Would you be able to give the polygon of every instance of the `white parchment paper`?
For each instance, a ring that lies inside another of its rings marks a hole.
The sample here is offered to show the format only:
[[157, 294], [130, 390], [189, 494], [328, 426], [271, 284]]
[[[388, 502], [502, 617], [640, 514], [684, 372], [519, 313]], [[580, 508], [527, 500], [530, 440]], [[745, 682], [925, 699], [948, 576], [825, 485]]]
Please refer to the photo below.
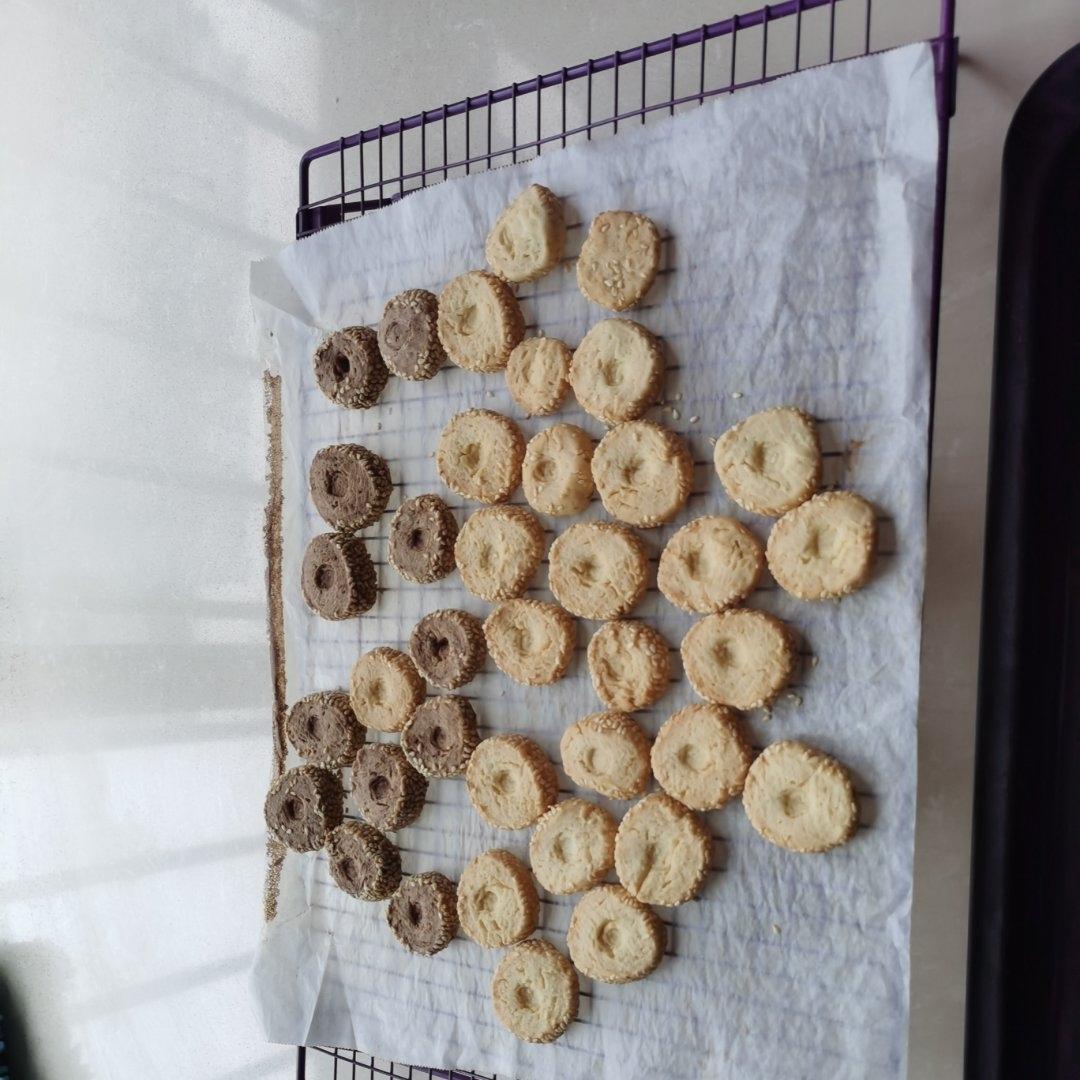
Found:
[[[645, 533], [654, 560], [676, 527], [707, 511], [733, 514], [765, 538], [769, 523], [730, 504], [712, 468], [710, 438], [759, 408], [794, 402], [819, 417], [828, 481], [858, 490], [880, 508], [881, 548], [871, 584], [842, 603], [802, 604], [765, 581], [750, 602], [785, 618], [802, 635], [803, 669], [771, 715], [750, 714], [746, 722], [758, 747], [784, 736], [802, 738], [842, 758], [856, 775], [864, 824], [851, 844], [822, 857], [786, 854], [755, 835], [737, 802], [706, 817], [716, 839], [714, 867], [700, 900], [660, 911], [669, 929], [668, 956], [643, 982], [614, 987], [582, 980], [581, 1018], [552, 1046], [521, 1044], [498, 1024], [487, 989], [500, 955], [460, 937], [435, 958], [414, 957], [396, 944], [384, 922], [384, 905], [356, 902], [332, 886], [322, 853], [286, 857], [277, 917], [263, 932], [252, 979], [257, 1007], [271, 1041], [355, 1047], [389, 1060], [537, 1078], [726, 1077], [894, 1077], [905, 1067], [920, 615], [924, 563], [932, 216], [937, 145], [931, 51], [920, 45], [787, 78], [617, 137], [556, 152], [525, 164], [439, 185], [386, 210], [306, 239], [253, 268], [253, 295], [261, 350], [284, 383], [284, 579], [288, 699], [343, 685], [359, 652], [384, 644], [405, 647], [412, 624], [430, 609], [460, 606], [482, 617], [489, 606], [465, 592], [456, 574], [431, 586], [408, 586], [385, 561], [388, 518], [403, 498], [438, 491], [464, 516], [472, 509], [440, 485], [431, 456], [441, 425], [457, 411], [480, 405], [513, 415], [528, 436], [562, 418], [603, 433], [572, 401], [557, 418], [524, 418], [497, 375], [481, 376], [450, 368], [421, 384], [392, 379], [378, 408], [352, 412], [330, 405], [314, 384], [309, 356], [323, 332], [341, 325], [376, 323], [386, 299], [406, 286], [438, 290], [449, 277], [483, 264], [483, 238], [501, 207], [529, 181], [540, 180], [564, 198], [570, 227], [567, 260], [553, 274], [519, 291], [529, 329], [574, 343], [605, 314], [577, 292], [573, 261], [590, 218], [601, 209], [632, 208], [652, 216], [664, 236], [663, 274], [634, 316], [662, 338], [667, 352], [666, 406], [649, 414], [687, 435], [697, 464], [693, 497], [676, 523]], [[306, 470], [319, 447], [356, 439], [387, 458], [397, 485], [385, 518], [366, 534], [383, 586], [376, 609], [345, 624], [322, 621], [305, 610], [299, 591], [299, 566], [307, 540], [324, 529], [306, 495]], [[586, 671], [583, 648], [597, 625], [580, 620], [578, 653], [567, 677], [552, 688], [524, 688], [489, 667], [468, 687], [485, 733], [523, 731], [537, 739], [557, 762], [559, 736], [569, 722], [600, 708]], [[435, 868], [454, 878], [471, 857], [498, 845], [527, 858], [528, 833], [491, 830], [470, 810], [463, 780], [434, 781], [418, 824], [397, 834], [407, 874]], [[652, 588], [635, 613], [663, 631], [674, 650], [691, 623]], [[677, 679], [655, 708], [637, 715], [650, 733], [693, 696], [674, 654]], [[541, 934], [562, 948], [573, 898], [542, 895]], [[548, 599], [545, 564], [530, 594]], [[545, 518], [550, 538], [571, 522]], [[596, 500], [583, 517], [603, 516]]]

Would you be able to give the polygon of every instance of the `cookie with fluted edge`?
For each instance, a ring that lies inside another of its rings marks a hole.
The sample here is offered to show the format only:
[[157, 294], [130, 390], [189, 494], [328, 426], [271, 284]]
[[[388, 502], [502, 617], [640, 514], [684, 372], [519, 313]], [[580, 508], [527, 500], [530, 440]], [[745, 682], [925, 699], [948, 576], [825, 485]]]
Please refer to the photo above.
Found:
[[357, 754], [351, 773], [351, 795], [366, 821], [380, 830], [393, 832], [411, 825], [421, 814], [426, 798], [427, 780], [411, 766], [398, 744], [366, 744]]
[[433, 293], [420, 289], [408, 289], [392, 297], [385, 305], [378, 329], [378, 343], [384, 362], [391, 373], [410, 381], [424, 381], [434, 376], [446, 361], [446, 355], [438, 335], [438, 299]]
[[767, 840], [790, 851], [804, 853], [824, 852], [849, 840], [858, 826], [858, 808], [851, 779], [844, 767], [829, 755], [798, 741], [786, 740], [768, 745], [750, 766], [743, 792], [743, 804], [751, 824]]
[[507, 387], [514, 401], [530, 416], [550, 415], [560, 408], [570, 388], [568, 378], [573, 351], [563, 341], [549, 337], [532, 337], [521, 341], [511, 353], [506, 368]]
[[411, 765], [425, 776], [431, 778], [446, 778], [462, 775], [473, 751], [479, 742], [475, 711], [467, 698], [456, 695], [431, 696], [415, 708], [401, 731], [401, 747]]
[[310, 763], [328, 768], [342, 768], [350, 764], [365, 737], [365, 726], [358, 722], [348, 694], [340, 690], [315, 692], [293, 703], [286, 720], [286, 735], [298, 754]]
[[677, 711], [664, 723], [653, 742], [651, 757], [653, 774], [666, 792], [691, 809], [705, 811], [720, 808], [741, 792], [753, 755], [753, 750], [744, 733], [738, 715], [726, 706], [712, 704], [694, 703]]
[[492, 978], [492, 996], [495, 1013], [502, 1024], [521, 1040], [532, 1043], [547, 1043], [558, 1039], [577, 1015], [579, 1000], [579, 988], [577, 974], [572, 964], [556, 947], [541, 939], [530, 939], [512, 947], [501, 960]]
[[579, 617], [593, 619], [610, 619], [625, 616], [638, 602], [646, 590], [649, 566], [646, 550], [640, 537], [624, 526], [608, 522], [586, 522], [572, 525], [552, 543], [549, 553], [549, 587], [561, 606]]
[[600, 882], [614, 865], [614, 843], [617, 826], [610, 814], [599, 805], [580, 798], [571, 798], [555, 804], [537, 822], [529, 843], [529, 857], [533, 872], [543, 888], [551, 894], [564, 895], [588, 889]]
[[481, 742], [471, 756], [466, 771], [466, 784], [471, 803], [483, 819], [493, 827], [513, 830], [527, 827], [537, 820], [554, 802], [557, 796], [557, 779], [554, 767], [541, 748], [532, 740], [520, 734], [495, 735]]
[[629, 715], [611, 711], [591, 714], [568, 726], [560, 740], [560, 754], [564, 770], [575, 784], [615, 799], [629, 799], [641, 794], [647, 786], [650, 778], [650, 738]]
[[659, 916], [620, 885], [608, 884], [594, 887], [578, 901], [572, 912], [567, 933], [567, 943], [571, 958], [578, 971], [590, 978], [606, 983], [620, 984], [643, 979], [658, 966], [663, 956], [666, 940], [664, 925]]
[[784, 514], [773, 526], [768, 539], [766, 551], [770, 572], [781, 587], [800, 599], [810, 601], [841, 598], [860, 588], [869, 579], [876, 543], [876, 517], [874, 509], [865, 499], [850, 491], [833, 491], [819, 494]]
[[320, 343], [313, 356], [314, 375], [318, 386], [329, 400], [343, 407], [353, 409], [366, 409], [376, 404], [388, 380], [389, 372], [380, 354], [376, 332], [368, 327], [354, 326], [330, 333]]
[[595, 445], [588, 433], [575, 425], [559, 423], [541, 431], [528, 441], [522, 465], [522, 488], [527, 501], [537, 511], [554, 516], [566, 516], [579, 513], [587, 507], [594, 490], [591, 467]]
[[629, 893], [644, 903], [666, 906], [676, 906], [694, 898], [700, 891], [706, 879], [711, 859], [711, 836], [700, 818], [684, 805], [666, 794], [654, 793], [646, 796], [628, 810], [618, 829], [615, 847], [615, 868], [620, 881]]
[[493, 849], [482, 853], [472, 860], [461, 873], [457, 888], [457, 906], [459, 923], [465, 934], [485, 948], [504, 948], [527, 938], [536, 930], [539, 917], [539, 898], [528, 869], [516, 856], [502, 849]]
[[306, 852], [322, 847], [328, 834], [341, 823], [343, 816], [344, 792], [337, 773], [315, 765], [304, 765], [286, 771], [272, 783], [264, 804], [264, 815], [267, 826], [276, 839], [293, 851]]
[[520, 483], [525, 441], [517, 425], [507, 417], [489, 410], [471, 409], [455, 415], [443, 428], [436, 449], [436, 466], [440, 479], [454, 491], [463, 497], [486, 503], [498, 503], [506, 501]]
[[499, 505], [479, 509], [468, 517], [459, 531], [455, 547], [455, 560], [463, 583], [469, 591], [483, 599], [494, 602], [520, 596], [532, 580], [542, 560], [544, 551], [544, 530], [538, 519], [530, 511], [518, 506]]
[[574, 352], [569, 373], [569, 382], [580, 405], [595, 418], [611, 424], [637, 419], [657, 400], [662, 386], [665, 366], [663, 350], [657, 338], [643, 326], [629, 319], [605, 319], [590, 328]]
[[437, 325], [438, 335], [446, 354], [453, 363], [466, 370], [482, 374], [504, 370], [511, 351], [524, 337], [524, 318], [513, 292], [501, 278], [486, 271], [474, 270], [455, 277], [443, 289], [439, 296]]
[[309, 472], [309, 486], [313, 502], [321, 517], [334, 528], [355, 531], [365, 528], [375, 522], [385, 510], [392, 488], [391, 474], [386, 461], [379, 455], [358, 444], [338, 444], [320, 449], [314, 457]]
[[733, 426], [717, 439], [714, 449], [714, 466], [727, 493], [736, 503], [748, 511], [766, 516], [777, 517], [805, 501], [818, 489], [821, 477], [821, 452], [815, 423], [809, 415], [796, 407], [784, 406], [758, 412]]
[[487, 653], [482, 624], [476, 616], [458, 609], [441, 609], [430, 613], [418, 621], [410, 634], [410, 653], [419, 672], [430, 682], [444, 689], [453, 690], [471, 681], [483, 666]]
[[657, 585], [663, 595], [674, 605], [684, 611], [706, 614], [722, 610], [740, 602], [756, 588], [765, 565], [764, 551], [756, 536], [734, 518], [711, 514], [695, 519], [682, 527], [671, 537], [660, 556], [657, 573]]
[[396, 891], [401, 880], [401, 867], [400, 852], [396, 845], [377, 829], [364, 821], [347, 820], [329, 834], [326, 847], [330, 875], [339, 888], [356, 899], [367, 901], [385, 900]]
[[373, 606], [377, 598], [377, 578], [373, 562], [363, 540], [358, 537], [334, 532], [317, 535], [308, 544], [301, 567], [301, 591], [306, 604], [312, 612], [328, 620], [339, 621], [361, 614]]
[[530, 599], [511, 599], [498, 604], [485, 619], [484, 631], [488, 652], [498, 668], [513, 680], [524, 685], [537, 686], [553, 683], [563, 676], [572, 660], [575, 641], [575, 629], [572, 617], [556, 604]]
[[605, 623], [593, 636], [587, 648], [588, 669], [597, 695], [610, 710], [631, 711], [652, 705], [665, 693], [670, 681], [670, 649], [668, 643], [656, 629], [639, 620], [616, 620]]
[[578, 286], [586, 298], [611, 311], [622, 311], [639, 303], [653, 283], [660, 265], [661, 253], [661, 238], [655, 223], [645, 215], [625, 210], [602, 211], [593, 220], [581, 249], [577, 265]]
[[652, 527], [670, 521], [685, 505], [693, 484], [693, 461], [685, 442], [678, 434], [649, 421], [638, 420], [617, 424], [601, 439], [592, 458], [593, 481], [607, 512], [619, 520], [638, 527]]
[[408, 950], [423, 956], [431, 956], [445, 948], [455, 936], [458, 926], [455, 884], [439, 872], [426, 872], [405, 878], [387, 906], [387, 922], [396, 939]]
[[795, 670], [796, 652], [793, 632], [781, 620], [763, 611], [745, 608], [734, 608], [707, 616], [694, 624], [684, 637], [681, 648], [684, 671], [694, 690], [705, 700], [743, 710], [768, 706], [787, 684]]
[[488, 235], [485, 245], [485, 257], [491, 270], [506, 281], [517, 283], [531, 282], [550, 272], [561, 260], [565, 245], [566, 229], [562, 203], [556, 195], [546, 187], [533, 183], [523, 190], [503, 209]]
[[358, 658], [352, 669], [350, 677], [350, 702], [357, 719], [368, 728], [385, 732], [399, 732], [415, 708], [423, 701], [426, 691], [426, 684], [410, 657], [399, 650], [389, 647], [377, 647]]

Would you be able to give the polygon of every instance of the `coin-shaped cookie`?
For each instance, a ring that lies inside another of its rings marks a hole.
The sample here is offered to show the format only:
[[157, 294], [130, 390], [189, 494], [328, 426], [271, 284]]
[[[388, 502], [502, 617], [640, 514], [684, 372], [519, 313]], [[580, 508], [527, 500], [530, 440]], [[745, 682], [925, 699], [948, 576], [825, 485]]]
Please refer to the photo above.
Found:
[[507, 281], [517, 283], [530, 282], [550, 272], [561, 261], [566, 233], [562, 203], [548, 188], [538, 184], [531, 184], [517, 195], [501, 213], [489, 234], [485, 246], [485, 257], [493, 272]]
[[593, 219], [580, 253], [577, 265], [577, 277], [580, 290], [590, 300], [612, 311], [621, 311], [637, 305], [653, 283], [660, 265], [661, 241], [658, 229], [648, 217], [630, 210], [603, 211]]
[[387, 910], [387, 922], [398, 941], [411, 951], [427, 957], [442, 950], [451, 942], [458, 928], [455, 887], [453, 882], [437, 871], [407, 876], [390, 900]]
[[428, 584], [444, 577], [455, 568], [454, 547], [458, 531], [456, 519], [444, 501], [436, 494], [423, 494], [403, 502], [393, 516], [389, 530], [388, 559], [400, 575], [409, 581], [420, 584]]
[[444, 609], [427, 614], [415, 626], [410, 637], [410, 652], [417, 669], [430, 682], [444, 689], [455, 689], [471, 681], [483, 665], [487, 653], [482, 623], [468, 612], [454, 609]]
[[379, 352], [376, 332], [367, 327], [348, 327], [331, 334], [321, 342], [314, 354], [313, 363], [316, 382], [324, 394], [334, 403], [350, 409], [370, 408], [377, 402], [387, 382], [388, 372]]
[[338, 444], [318, 450], [309, 471], [309, 484], [313, 502], [321, 517], [334, 528], [354, 531], [365, 528], [378, 519], [385, 509], [392, 487], [391, 475], [386, 460], [358, 444]]
[[325, 619], [338, 621], [356, 616], [372, 608], [377, 597], [376, 576], [372, 560], [362, 539], [337, 533], [325, 533], [315, 537], [309, 544], [303, 560], [301, 574], [301, 588], [304, 599], [311, 611]]
[[304, 765], [285, 772], [274, 781], [265, 800], [264, 813], [267, 826], [276, 839], [292, 850], [302, 852], [316, 850], [324, 844], [328, 833], [339, 825], [343, 816], [343, 791], [340, 780], [336, 773], [314, 765]]
[[308, 695], [293, 704], [286, 721], [286, 733], [290, 743], [307, 762], [329, 768], [342, 768], [350, 765], [365, 737], [365, 728], [357, 719], [348, 695], [342, 691], [322, 691]]
[[505, 368], [509, 355], [524, 335], [524, 319], [513, 292], [503, 280], [491, 273], [475, 270], [455, 277], [444, 288], [438, 300], [438, 334], [447, 355], [456, 365], [470, 371], [483, 373], [499, 371]]
[[391, 298], [385, 306], [378, 329], [378, 344], [383, 359], [390, 372], [402, 378], [413, 381], [430, 379], [444, 363], [446, 356], [437, 332], [438, 300], [434, 294], [420, 289], [409, 289]]

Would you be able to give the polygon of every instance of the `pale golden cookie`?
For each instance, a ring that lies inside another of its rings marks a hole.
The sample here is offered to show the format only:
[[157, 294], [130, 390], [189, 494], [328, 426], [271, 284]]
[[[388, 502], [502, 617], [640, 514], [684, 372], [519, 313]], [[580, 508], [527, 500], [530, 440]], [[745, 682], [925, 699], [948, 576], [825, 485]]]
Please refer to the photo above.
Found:
[[577, 263], [577, 277], [580, 290], [590, 300], [612, 311], [621, 311], [636, 305], [652, 285], [660, 265], [661, 243], [658, 227], [647, 217], [630, 211], [617, 210], [601, 212], [592, 221]]
[[711, 836], [703, 823], [691, 810], [666, 794], [653, 793], [647, 796], [630, 808], [620, 824], [616, 839], [615, 866], [620, 881], [629, 893], [644, 903], [673, 906], [686, 902], [698, 894], [706, 879], [711, 856]]
[[560, 741], [560, 754], [565, 772], [575, 784], [615, 799], [629, 799], [641, 794], [647, 786], [650, 778], [650, 740], [644, 731], [627, 715], [615, 712], [601, 712], [584, 717], [567, 728]]
[[519, 485], [525, 446], [523, 437], [516, 424], [508, 418], [489, 410], [471, 409], [454, 416], [442, 430], [436, 451], [436, 467], [441, 480], [459, 495], [485, 503], [497, 503], [505, 501]]
[[524, 336], [524, 319], [514, 294], [506, 283], [493, 274], [478, 270], [468, 272], [453, 279], [444, 287], [439, 297], [437, 326], [439, 338], [447, 355], [456, 365], [470, 371], [484, 373], [500, 371], [505, 367], [511, 352]]
[[664, 373], [664, 356], [659, 341], [641, 325], [626, 319], [606, 319], [590, 328], [574, 353], [570, 369], [569, 380], [579, 403], [592, 416], [608, 423], [617, 423], [638, 418], [655, 402], [660, 392]]
[[641, 527], [650, 527], [669, 522], [685, 505], [693, 484], [693, 461], [685, 442], [679, 435], [652, 422], [638, 420], [620, 424], [609, 431], [599, 442], [592, 460], [593, 479], [605, 509], [614, 517], [629, 524]]
[[565, 244], [566, 232], [562, 203], [549, 189], [538, 184], [532, 184], [517, 195], [500, 214], [486, 240], [485, 257], [492, 271], [505, 280], [516, 283], [530, 282], [550, 272], [561, 260]]
[[647, 588], [648, 560], [642, 540], [624, 526], [604, 522], [589, 522], [572, 525], [552, 543], [549, 554], [549, 586], [554, 596], [568, 611], [583, 618], [610, 619], [626, 615], [637, 603]]
[[496, 848], [483, 853], [472, 860], [463, 871], [457, 885], [457, 913], [462, 930], [477, 943], [487, 948], [503, 948], [529, 937], [537, 927], [539, 912], [539, 899], [528, 868], [510, 852]]
[[714, 450], [715, 468], [728, 495], [743, 508], [754, 513], [776, 517], [805, 501], [817, 490], [821, 476], [821, 456], [817, 432], [813, 419], [799, 409], [792, 407], [779, 407], [756, 413], [729, 429], [717, 440]]
[[539, 746], [533, 740], [518, 734], [494, 736], [483, 741], [472, 753], [466, 771], [467, 790], [473, 806], [485, 821], [496, 828], [520, 829], [531, 825], [554, 803], [557, 796], [557, 779], [554, 768]]
[[614, 843], [617, 826], [613, 818], [602, 807], [579, 798], [571, 798], [557, 804], [547, 811], [537, 823], [529, 844], [529, 857], [533, 872], [542, 887], [550, 893], [564, 895], [588, 889], [600, 882], [614, 865]]
[[737, 713], [725, 706], [699, 703], [687, 706], [674, 713], [662, 726], [653, 743], [651, 758], [653, 773], [665, 791], [691, 809], [704, 811], [719, 808], [741, 792], [754, 753], [743, 733]]
[[356, 717], [365, 727], [384, 732], [396, 732], [401, 730], [412, 712], [425, 698], [426, 685], [409, 656], [398, 650], [387, 647], [378, 647], [361, 656], [353, 666], [350, 679], [350, 700]]
[[531, 939], [512, 947], [499, 963], [492, 980], [492, 1000], [499, 1021], [521, 1040], [533, 1043], [547, 1043], [556, 1040], [578, 1015], [579, 989], [577, 975], [570, 961], [550, 943], [537, 939]]
[[561, 678], [572, 660], [575, 641], [574, 620], [558, 605], [530, 599], [512, 599], [499, 604], [488, 616], [483, 626], [488, 652], [498, 668], [516, 682], [534, 686], [550, 684]]
[[788, 740], [770, 744], [754, 761], [746, 778], [743, 794], [743, 804], [751, 824], [767, 840], [790, 851], [808, 853], [822, 852], [844, 843], [854, 834], [858, 821], [858, 809], [851, 780], [846, 770], [831, 757], [801, 742]]
[[681, 653], [685, 673], [695, 691], [705, 700], [744, 710], [767, 706], [788, 682], [794, 670], [796, 657], [791, 632], [782, 621], [762, 611], [737, 608], [707, 616], [696, 623], [683, 638]]
[[455, 546], [455, 559], [463, 583], [470, 592], [488, 601], [496, 601], [519, 596], [528, 586], [541, 562], [544, 550], [544, 534], [542, 525], [530, 511], [514, 506], [495, 506], [477, 510], [465, 522], [459, 532]]
[[546, 337], [525, 338], [511, 353], [506, 368], [507, 386], [512, 398], [528, 415], [542, 416], [557, 412], [569, 391], [568, 375], [573, 353], [568, 345], [558, 339]]
[[606, 623], [593, 636], [587, 648], [588, 667], [597, 694], [607, 707], [614, 710], [629, 711], [644, 708], [656, 702], [666, 692], [670, 679], [670, 650], [667, 642], [660, 633], [647, 624], [636, 620], [621, 620]]
[[584, 895], [572, 911], [567, 934], [568, 949], [575, 967], [585, 976], [602, 982], [620, 984], [644, 978], [658, 966], [663, 956], [666, 938], [664, 926], [659, 916], [620, 885], [609, 884], [596, 887]]
[[718, 611], [742, 601], [758, 584], [765, 562], [761, 544], [750, 530], [734, 519], [718, 515], [697, 518], [681, 528], [671, 537], [660, 556], [656, 578], [659, 589], [672, 604], [685, 611], [706, 614]]
[[847, 490], [819, 494], [784, 515], [773, 526], [767, 544], [767, 557], [771, 573], [781, 587], [798, 598], [809, 601], [840, 598], [860, 588], [869, 579], [876, 542], [876, 522], [874, 508], [861, 497]]
[[579, 513], [587, 507], [594, 489], [591, 467], [594, 444], [589, 434], [575, 425], [557, 424], [538, 433], [527, 444], [522, 467], [522, 486], [527, 501], [539, 512], [555, 516], [565, 516]]

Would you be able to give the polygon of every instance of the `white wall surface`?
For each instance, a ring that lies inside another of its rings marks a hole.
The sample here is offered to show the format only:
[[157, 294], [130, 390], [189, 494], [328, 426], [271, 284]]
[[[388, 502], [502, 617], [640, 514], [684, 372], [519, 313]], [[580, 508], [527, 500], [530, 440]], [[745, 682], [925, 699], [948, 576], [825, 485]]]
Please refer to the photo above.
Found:
[[[270, 682], [265, 634], [261, 543], [264, 449], [259, 371], [252, 360], [246, 265], [291, 238], [297, 157], [308, 146], [375, 122], [729, 14], [735, 4], [680, 0], [656, 3], [348, 3], [331, 0], [113, 1], [5, 0], [0, 38], [0, 508], [0, 978], [16, 1004], [39, 1078], [227, 1080], [292, 1076], [293, 1052], [263, 1044], [247, 1001], [246, 972], [259, 922], [263, 867], [261, 802], [270, 767]], [[914, 921], [912, 1077], [957, 1076], [961, 1050], [971, 751], [1000, 151], [1007, 121], [1030, 80], [1080, 35], [1075, 0], [960, 0], [962, 71], [951, 161], [924, 654], [919, 837]], [[933, 31], [933, 1], [876, 0], [875, 43], [900, 43]]]

